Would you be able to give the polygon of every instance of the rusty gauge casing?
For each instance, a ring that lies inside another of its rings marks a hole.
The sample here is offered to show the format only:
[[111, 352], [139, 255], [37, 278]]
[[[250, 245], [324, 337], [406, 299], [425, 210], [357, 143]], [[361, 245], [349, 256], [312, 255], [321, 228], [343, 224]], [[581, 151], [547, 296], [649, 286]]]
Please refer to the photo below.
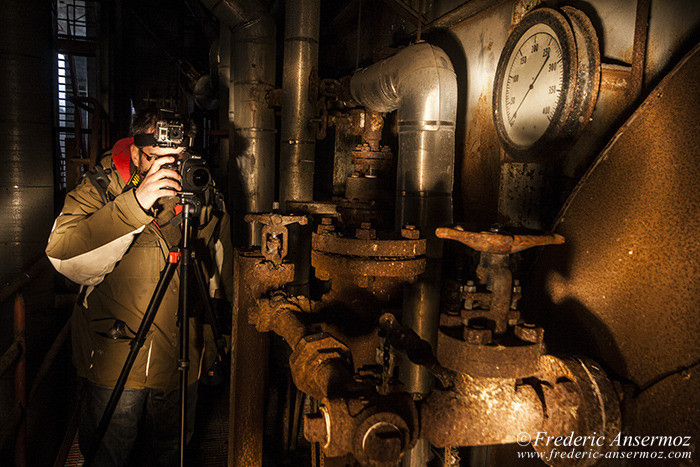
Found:
[[562, 153], [563, 149], [581, 132], [589, 120], [597, 97], [600, 80], [600, 53], [596, 33], [589, 19], [579, 10], [569, 7], [564, 7], [559, 11], [549, 8], [539, 8], [527, 14], [508, 37], [498, 63], [493, 92], [494, 123], [500, 140], [507, 153], [516, 159], [529, 161], [551, 159]]

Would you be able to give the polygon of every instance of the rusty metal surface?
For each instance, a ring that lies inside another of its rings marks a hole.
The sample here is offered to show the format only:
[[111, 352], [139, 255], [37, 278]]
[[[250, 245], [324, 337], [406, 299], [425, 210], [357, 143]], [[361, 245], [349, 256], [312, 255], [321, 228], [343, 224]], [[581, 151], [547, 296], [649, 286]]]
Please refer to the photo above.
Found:
[[304, 434], [309, 441], [320, 443], [327, 456], [338, 456], [351, 453], [364, 465], [388, 466], [396, 464], [406, 450], [412, 448], [418, 433], [417, 410], [410, 396], [404, 392], [385, 397], [379, 396], [374, 385], [357, 381], [353, 377], [352, 355], [346, 345], [325, 332], [308, 333], [299, 313], [309, 313], [312, 305], [306, 300], [277, 294], [268, 299], [260, 298], [251, 316], [259, 331], [272, 330], [284, 337], [293, 349], [289, 362], [294, 383], [300, 390], [323, 402], [318, 413], [309, 413], [305, 418]]
[[599, 43], [596, 31], [591, 21], [585, 13], [570, 6], [564, 6], [560, 8], [571, 24], [577, 46], [577, 85], [574, 96], [572, 107], [578, 110], [579, 117], [571, 121], [566, 131], [575, 138], [579, 135], [582, 130], [588, 125], [596, 103], [599, 92], [601, 76], [601, 60]]
[[325, 253], [351, 256], [396, 258], [401, 257], [413, 257], [425, 255], [426, 250], [426, 239], [403, 239], [399, 240], [389, 239], [369, 239], [365, 240], [327, 235], [312, 234], [312, 248], [317, 251]]
[[410, 396], [405, 393], [397, 393], [390, 396], [381, 396], [339, 399], [323, 399], [318, 413], [306, 415], [304, 433], [309, 441], [320, 442], [326, 456], [335, 457], [350, 453], [363, 465], [394, 467], [405, 451], [414, 446], [419, 432], [419, 421], [417, 409]]
[[558, 234], [546, 235], [509, 235], [490, 232], [467, 232], [458, 227], [456, 228], [437, 228], [436, 233], [437, 237], [445, 239], [455, 240], [477, 251], [495, 254], [509, 254], [519, 252], [537, 246], [560, 244], [564, 243], [564, 237]]
[[[697, 128], [700, 88], [700, 46], [696, 48], [668, 75], [617, 133], [581, 181], [561, 211], [555, 225], [555, 230], [567, 237], [567, 245], [544, 253], [537, 267], [538, 282], [545, 296], [538, 303], [540, 321], [549, 329], [548, 336], [562, 336], [550, 343], [563, 350], [584, 351], [602, 361], [617, 374], [642, 387], [659, 377], [700, 361], [700, 348], [697, 344], [700, 327], [697, 310], [699, 257], [697, 234], [700, 229], [700, 207], [697, 194], [700, 178], [698, 151], [700, 144]], [[639, 400], [640, 406], [649, 408], [659, 403], [673, 408], [674, 412], [688, 410], [686, 394], [690, 391], [689, 382], [682, 379], [666, 393]], [[666, 423], [668, 415], [654, 410], [636, 420], [636, 426], [651, 430]], [[685, 426], [697, 434], [697, 424]], [[570, 335], [580, 336], [574, 342]]]
[[646, 57], [648, 31], [651, 0], [637, 0], [634, 28], [634, 33], [633, 52], [631, 64], [631, 100], [636, 101], [642, 90]]
[[268, 350], [268, 337], [256, 331], [255, 327], [248, 322], [248, 310], [254, 307], [256, 299], [267, 290], [279, 288], [293, 279], [293, 266], [284, 264], [277, 268], [265, 261], [258, 251], [244, 251], [236, 250], [234, 261], [234, 300], [232, 329], [230, 415], [228, 466], [262, 466], [262, 454], [265, 382]]
[[328, 334], [324, 333], [305, 335], [294, 348], [289, 360], [290, 366], [295, 384], [300, 390], [319, 400], [326, 398], [338, 398], [344, 396], [344, 392], [352, 381], [352, 357], [347, 346]]
[[[538, 432], [546, 432], [548, 436], [568, 435], [572, 432], [580, 436], [598, 434], [611, 438], [619, 432], [620, 411], [615, 391], [603, 372], [592, 362], [576, 359], [561, 360], [547, 355], [542, 361], [539, 373], [526, 380], [519, 382], [514, 379], [496, 378], [474, 378], [465, 374], [455, 379], [455, 388], [446, 391], [436, 390], [419, 406], [421, 425], [421, 438], [427, 438], [435, 447], [488, 445], [521, 442], [523, 432], [535, 440]], [[584, 446], [579, 449], [601, 451], [610, 446]], [[552, 449], [540, 443], [539, 449]]]
[[309, 224], [307, 216], [289, 215], [283, 215], [275, 213], [260, 213], [258, 214], [246, 214], [244, 220], [251, 224], [257, 222], [262, 224], [261, 237], [260, 241], [262, 246], [261, 251], [266, 260], [271, 261], [276, 268], [281, 265], [288, 253], [289, 233], [287, 225], [297, 223], [301, 225]]
[[442, 328], [438, 334], [437, 356], [442, 365], [452, 370], [475, 377], [524, 378], [536, 374], [539, 367], [539, 358], [544, 354], [545, 344], [522, 341], [510, 338], [507, 346], [497, 342], [491, 343], [470, 343], [449, 335]]
[[411, 362], [415, 364], [425, 366], [440, 382], [444, 387], [451, 386], [453, 375], [451, 371], [441, 365], [433, 352], [431, 345], [426, 340], [422, 339], [411, 329], [405, 326], [401, 326], [393, 315], [389, 313], [384, 313], [379, 320], [380, 327], [386, 334], [386, 338], [388, 343], [398, 349], [404, 351]]
[[414, 277], [424, 272], [426, 263], [425, 258], [398, 259], [381, 260], [352, 256], [332, 255], [323, 253], [316, 251], [312, 251], [311, 256], [311, 264], [316, 269], [317, 277], [326, 281], [331, 273], [353, 276], [388, 277]]

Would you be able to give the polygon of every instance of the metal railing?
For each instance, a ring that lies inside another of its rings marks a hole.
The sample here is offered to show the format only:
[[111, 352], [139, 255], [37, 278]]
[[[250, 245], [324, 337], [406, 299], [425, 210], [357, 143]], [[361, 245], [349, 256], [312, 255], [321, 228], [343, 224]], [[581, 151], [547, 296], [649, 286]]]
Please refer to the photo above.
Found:
[[14, 341], [0, 357], [0, 377], [10, 370], [14, 363], [14, 406], [9, 416], [4, 419], [0, 428], [0, 449], [2, 449], [15, 433], [14, 462], [16, 467], [26, 467], [26, 444], [27, 434], [26, 417], [28, 409], [37, 391], [70, 333], [70, 319], [63, 327], [45, 355], [29, 390], [27, 392], [26, 359], [26, 308], [22, 289], [45, 270], [49, 263], [48, 258], [44, 257], [26, 271], [0, 288], [0, 305], [14, 295], [13, 319]]

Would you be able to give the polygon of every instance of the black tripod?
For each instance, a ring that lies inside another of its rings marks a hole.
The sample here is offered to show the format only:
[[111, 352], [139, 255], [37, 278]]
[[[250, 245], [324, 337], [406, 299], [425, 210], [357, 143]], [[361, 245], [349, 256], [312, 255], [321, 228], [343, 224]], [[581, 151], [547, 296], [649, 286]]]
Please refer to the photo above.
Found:
[[210, 319], [220, 360], [224, 359], [226, 342], [221, 332], [217, 317], [212, 308], [204, 281], [201, 267], [192, 249], [192, 234], [200, 204], [192, 193], [180, 193], [181, 203], [183, 207], [182, 232], [181, 246], [171, 250], [166, 267], [163, 270], [134, 339], [130, 343], [131, 347], [114, 389], [92, 438], [85, 456], [85, 466], [91, 465], [102, 441], [123, 391], [130, 372], [154, 319], [176, 269], [180, 264], [180, 311], [177, 318], [180, 331], [178, 368], [180, 372], [181, 417], [180, 432], [180, 465], [184, 466], [184, 453], [186, 441], [187, 385], [189, 365], [189, 323], [188, 296], [190, 271], [194, 270], [197, 284], [205, 310]]

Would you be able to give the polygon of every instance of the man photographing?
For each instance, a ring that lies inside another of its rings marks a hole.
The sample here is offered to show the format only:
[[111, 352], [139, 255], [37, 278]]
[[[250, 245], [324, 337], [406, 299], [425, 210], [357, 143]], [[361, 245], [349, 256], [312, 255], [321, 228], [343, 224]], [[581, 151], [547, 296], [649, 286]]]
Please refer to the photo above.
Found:
[[[79, 431], [80, 450], [85, 453], [115, 386], [135, 336], [171, 251], [182, 239], [180, 193], [184, 184], [192, 184], [190, 173], [177, 170], [176, 162], [191, 158], [186, 150], [195, 131], [188, 120], [172, 112], [150, 110], [136, 116], [132, 124], [132, 137], [118, 141], [114, 147], [66, 198], [64, 206], [54, 225], [46, 251], [54, 267], [61, 273], [82, 286], [71, 320], [73, 359], [78, 375], [86, 381]], [[125, 465], [129, 462], [141, 462], [147, 465], [177, 465], [180, 429], [180, 400], [178, 362], [178, 313], [180, 309], [180, 276], [178, 270], [169, 283], [141, 350], [137, 355], [110, 423], [92, 465]], [[199, 206], [197, 226], [194, 230], [193, 249], [201, 262], [201, 270], [211, 298], [231, 300], [232, 253], [229, 218], [208, 177], [201, 185], [195, 184]], [[189, 362], [187, 400], [187, 434], [192, 435], [197, 381], [215, 360], [212, 331], [200, 318], [189, 320]], [[196, 315], [198, 293], [191, 293], [188, 301], [191, 318]]]

